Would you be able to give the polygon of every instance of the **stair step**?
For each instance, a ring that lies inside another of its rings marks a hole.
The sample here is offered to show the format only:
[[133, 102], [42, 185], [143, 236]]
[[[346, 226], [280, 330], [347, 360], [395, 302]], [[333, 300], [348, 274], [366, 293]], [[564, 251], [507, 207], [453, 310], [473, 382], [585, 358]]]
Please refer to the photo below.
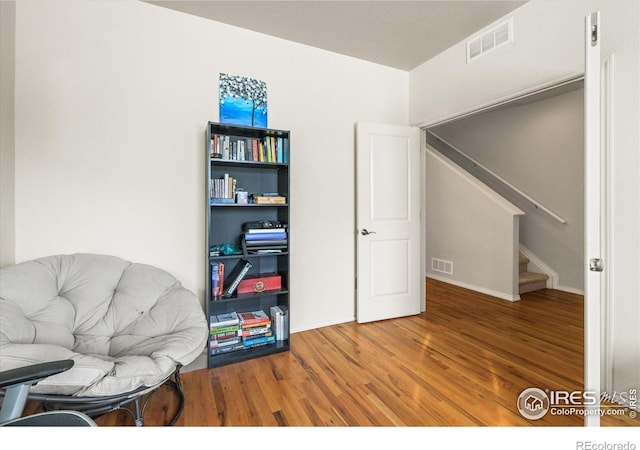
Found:
[[529, 263], [529, 258], [521, 252], [519, 254], [519, 263], [521, 264], [525, 263]]
[[548, 275], [539, 273], [531, 272], [521, 272], [519, 275], [519, 293], [525, 293], [547, 288], [546, 287], [546, 282], [549, 278]]
[[530, 261], [521, 251], [519, 254], [519, 271], [520, 273], [527, 272], [528, 270], [528, 264]]

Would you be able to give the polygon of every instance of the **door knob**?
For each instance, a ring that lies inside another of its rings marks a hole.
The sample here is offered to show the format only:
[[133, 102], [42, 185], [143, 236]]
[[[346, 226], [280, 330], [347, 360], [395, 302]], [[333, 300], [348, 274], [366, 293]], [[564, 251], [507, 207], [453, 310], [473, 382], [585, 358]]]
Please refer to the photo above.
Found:
[[361, 235], [365, 236], [371, 234], [376, 234], [376, 232], [375, 231], [371, 231], [371, 232], [366, 229], [362, 229], [361, 231]]
[[589, 262], [589, 270], [591, 271], [598, 272], [602, 272], [603, 270], [603, 263], [601, 259], [599, 258], [591, 258]]

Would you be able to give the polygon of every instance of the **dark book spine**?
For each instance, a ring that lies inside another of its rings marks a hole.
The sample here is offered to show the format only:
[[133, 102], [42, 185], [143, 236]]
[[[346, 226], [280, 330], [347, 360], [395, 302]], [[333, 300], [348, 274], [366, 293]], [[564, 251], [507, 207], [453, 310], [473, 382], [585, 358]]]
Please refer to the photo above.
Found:
[[228, 281], [229, 279], [229, 285], [225, 287], [224, 293], [224, 297], [229, 298], [233, 295], [237, 287], [244, 277], [248, 272], [252, 266], [250, 262], [242, 258], [234, 268], [233, 272], [229, 274]]

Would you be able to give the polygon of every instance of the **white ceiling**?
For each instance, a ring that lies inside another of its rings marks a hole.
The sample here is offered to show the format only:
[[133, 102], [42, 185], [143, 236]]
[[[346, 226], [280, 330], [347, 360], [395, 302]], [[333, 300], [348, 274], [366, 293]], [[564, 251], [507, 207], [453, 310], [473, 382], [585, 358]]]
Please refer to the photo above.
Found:
[[464, 1], [406, 0], [368, 0], [348, 1], [328, 0], [320, 1], [314, 0], [208, 1], [168, 1], [149, 1], [149, 3], [319, 48], [400, 69], [410, 70], [511, 12], [526, 2], [513, 0], [503, 1], [475, 0]]

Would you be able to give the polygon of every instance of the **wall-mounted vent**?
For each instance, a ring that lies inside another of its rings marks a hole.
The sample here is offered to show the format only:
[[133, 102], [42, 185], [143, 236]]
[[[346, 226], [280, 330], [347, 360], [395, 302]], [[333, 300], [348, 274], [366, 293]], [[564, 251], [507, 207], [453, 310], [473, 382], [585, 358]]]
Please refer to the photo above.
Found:
[[441, 259], [436, 258], [432, 258], [432, 265], [431, 267], [432, 271], [437, 272], [444, 273], [449, 275], [453, 275], [453, 262]]
[[479, 35], [473, 38], [467, 42], [467, 63], [501, 46], [513, 41], [513, 37], [512, 18], [490, 29], [483, 32]]

